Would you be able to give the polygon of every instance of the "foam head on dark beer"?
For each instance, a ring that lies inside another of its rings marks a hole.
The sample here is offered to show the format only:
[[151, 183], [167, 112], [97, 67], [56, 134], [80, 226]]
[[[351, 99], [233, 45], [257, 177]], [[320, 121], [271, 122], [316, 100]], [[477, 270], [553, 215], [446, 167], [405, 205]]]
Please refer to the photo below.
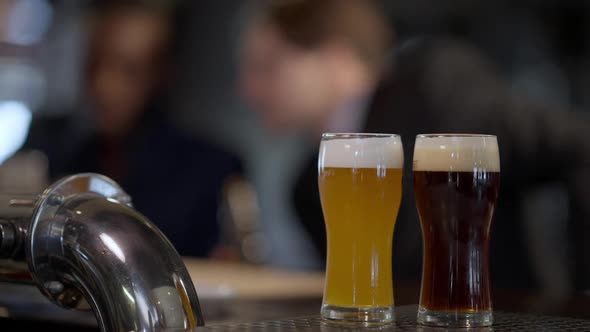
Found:
[[484, 170], [490, 172], [500, 172], [500, 164], [497, 140], [495, 136], [462, 136], [417, 136], [414, 152], [413, 165], [414, 171], [468, 172], [472, 172], [475, 170]]
[[390, 168], [402, 168], [404, 159], [401, 138], [397, 136], [385, 136], [383, 137], [351, 138], [338, 138], [322, 141], [321, 145], [319, 162], [321, 167], [348, 168], [375, 168], [379, 167]]

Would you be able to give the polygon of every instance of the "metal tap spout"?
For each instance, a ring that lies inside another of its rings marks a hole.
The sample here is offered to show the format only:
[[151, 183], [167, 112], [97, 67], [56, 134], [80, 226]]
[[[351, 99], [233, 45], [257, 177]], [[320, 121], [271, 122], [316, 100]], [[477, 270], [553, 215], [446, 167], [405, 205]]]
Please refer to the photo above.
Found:
[[[22, 227], [22, 218], [16, 218], [15, 227], [3, 226], [14, 238], [6, 246], [12, 243], [23, 247], [32, 279], [46, 296], [58, 305], [69, 308], [92, 308], [102, 331], [187, 331], [204, 324], [197, 295], [187, 270], [181, 258], [166, 237], [144, 216], [132, 208], [129, 196], [113, 181], [103, 176], [89, 173], [70, 176], [55, 183], [36, 199], [30, 220], [26, 227]], [[30, 203], [25, 199], [12, 202], [22, 207]], [[16, 247], [3, 252], [18, 252], [20, 248]]]

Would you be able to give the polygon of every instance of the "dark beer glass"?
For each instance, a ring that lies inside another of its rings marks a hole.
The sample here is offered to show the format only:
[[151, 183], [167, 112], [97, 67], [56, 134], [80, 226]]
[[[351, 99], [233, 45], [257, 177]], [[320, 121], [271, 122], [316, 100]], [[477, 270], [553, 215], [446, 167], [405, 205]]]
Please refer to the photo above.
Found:
[[421, 224], [423, 239], [423, 268], [418, 323], [425, 325], [457, 327], [490, 326], [493, 321], [490, 293], [489, 252], [489, 240], [491, 220], [497, 200], [500, 178], [500, 164], [497, 137], [488, 135], [437, 134], [417, 136], [414, 153], [413, 168], [415, 197]]

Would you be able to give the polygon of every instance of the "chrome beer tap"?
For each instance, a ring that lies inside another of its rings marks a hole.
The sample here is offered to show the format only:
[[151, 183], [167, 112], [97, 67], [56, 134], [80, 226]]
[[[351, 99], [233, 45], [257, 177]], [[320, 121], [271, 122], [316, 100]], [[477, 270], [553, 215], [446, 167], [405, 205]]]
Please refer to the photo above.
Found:
[[147, 218], [132, 208], [130, 197], [111, 179], [97, 174], [88, 173], [69, 176], [55, 183], [37, 197], [7, 197], [0, 200], [0, 281], [5, 282], [35, 284], [47, 298], [56, 304], [65, 308], [93, 310], [101, 331], [187, 331], [204, 324], [196, 291], [183, 261], [170, 242]]

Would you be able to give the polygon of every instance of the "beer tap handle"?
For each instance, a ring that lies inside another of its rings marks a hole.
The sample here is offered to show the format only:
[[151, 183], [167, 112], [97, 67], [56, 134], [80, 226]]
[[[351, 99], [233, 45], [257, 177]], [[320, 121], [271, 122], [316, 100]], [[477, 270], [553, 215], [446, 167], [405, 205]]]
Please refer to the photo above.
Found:
[[10, 207], [34, 207], [36, 202], [37, 202], [37, 199], [10, 199], [9, 204]]

